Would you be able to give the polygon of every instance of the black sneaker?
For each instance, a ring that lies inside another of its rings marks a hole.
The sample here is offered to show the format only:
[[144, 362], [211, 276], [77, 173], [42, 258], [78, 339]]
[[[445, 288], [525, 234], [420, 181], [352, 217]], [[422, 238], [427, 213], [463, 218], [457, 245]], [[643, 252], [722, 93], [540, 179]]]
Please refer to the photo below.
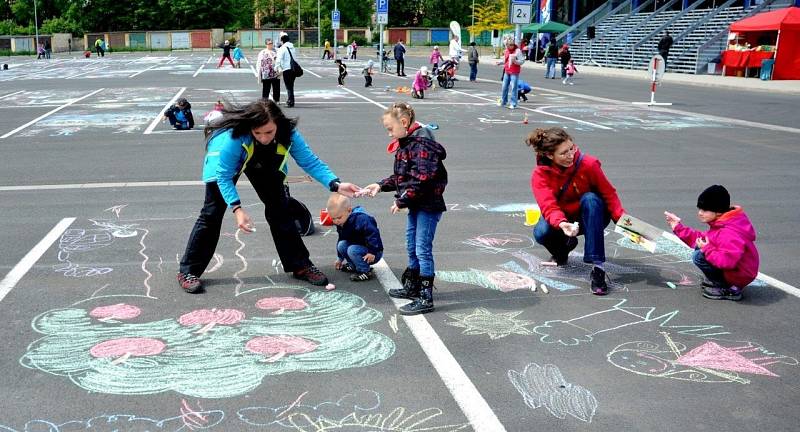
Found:
[[591, 290], [594, 295], [602, 296], [607, 294], [608, 288], [606, 281], [606, 274], [603, 269], [598, 267], [594, 267], [591, 271], [590, 275], [591, 283]]
[[342, 272], [349, 273], [356, 273], [356, 269], [348, 262], [344, 262], [341, 266], [339, 270]]
[[328, 279], [316, 266], [313, 265], [301, 270], [293, 272], [293, 277], [297, 279], [306, 281], [316, 286], [324, 286], [329, 283]]
[[200, 292], [203, 288], [202, 283], [198, 277], [192, 274], [184, 273], [177, 273], [177, 279], [181, 288], [188, 293], [196, 293]]
[[364, 273], [358, 272], [353, 273], [355, 274], [350, 275], [350, 280], [356, 282], [368, 281], [374, 277], [374, 274], [371, 268], [368, 272]]
[[717, 300], [723, 300], [740, 301], [742, 298], [742, 294], [740, 289], [733, 287], [711, 286], [707, 287], [703, 286], [703, 297], [710, 299]]

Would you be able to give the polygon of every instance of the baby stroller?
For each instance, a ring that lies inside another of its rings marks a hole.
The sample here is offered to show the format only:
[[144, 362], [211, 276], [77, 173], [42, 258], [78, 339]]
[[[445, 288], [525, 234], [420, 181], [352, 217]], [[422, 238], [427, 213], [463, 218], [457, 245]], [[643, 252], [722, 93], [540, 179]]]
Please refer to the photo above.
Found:
[[458, 61], [454, 59], [450, 59], [445, 61], [439, 69], [437, 75], [436, 75], [438, 83], [440, 87], [449, 89], [453, 87], [455, 80], [455, 76], [457, 69]]

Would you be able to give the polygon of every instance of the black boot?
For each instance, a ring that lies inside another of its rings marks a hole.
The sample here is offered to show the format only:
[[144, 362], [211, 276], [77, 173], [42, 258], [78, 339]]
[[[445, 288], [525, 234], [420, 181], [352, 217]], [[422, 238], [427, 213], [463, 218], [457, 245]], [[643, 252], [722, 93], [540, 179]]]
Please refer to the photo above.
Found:
[[389, 289], [389, 296], [394, 298], [413, 299], [419, 296], [420, 287], [419, 284], [419, 269], [406, 268], [401, 277], [402, 288], [398, 289]]
[[401, 307], [399, 312], [403, 315], [413, 315], [426, 313], [434, 311], [434, 307], [432, 295], [434, 276], [422, 276], [420, 279], [420, 286], [419, 297], [415, 299], [410, 303]]

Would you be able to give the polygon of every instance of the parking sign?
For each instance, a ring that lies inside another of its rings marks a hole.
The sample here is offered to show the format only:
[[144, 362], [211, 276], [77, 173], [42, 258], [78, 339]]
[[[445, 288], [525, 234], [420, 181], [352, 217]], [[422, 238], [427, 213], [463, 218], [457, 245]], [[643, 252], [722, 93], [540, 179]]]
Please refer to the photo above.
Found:
[[336, 9], [335, 8], [332, 12], [332, 29], [334, 30], [338, 30], [340, 26], [340, 11]]

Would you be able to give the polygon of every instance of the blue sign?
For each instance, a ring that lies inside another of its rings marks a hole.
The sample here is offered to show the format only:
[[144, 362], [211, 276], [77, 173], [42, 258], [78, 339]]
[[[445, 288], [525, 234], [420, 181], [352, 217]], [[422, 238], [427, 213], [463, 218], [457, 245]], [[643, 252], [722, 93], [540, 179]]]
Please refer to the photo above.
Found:
[[389, 0], [375, 0], [376, 2], [376, 12], [380, 14], [381, 13], [388, 13], [389, 4]]
[[512, 0], [512, 3], [515, 4], [520, 4], [531, 5], [533, 4], [533, 0]]
[[340, 20], [340, 11], [338, 10], [333, 10], [332, 13], [332, 21], [337, 22], [341, 21]]

